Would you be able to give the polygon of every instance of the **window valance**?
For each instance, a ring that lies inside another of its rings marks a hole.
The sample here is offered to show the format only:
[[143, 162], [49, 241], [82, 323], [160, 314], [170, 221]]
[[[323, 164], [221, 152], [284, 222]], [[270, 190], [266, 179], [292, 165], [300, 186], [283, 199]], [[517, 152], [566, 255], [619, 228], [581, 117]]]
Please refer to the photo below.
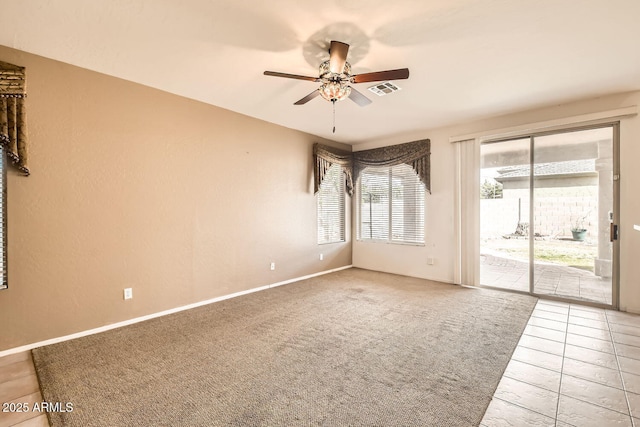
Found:
[[18, 169], [26, 175], [29, 175], [29, 169], [27, 163], [26, 110], [25, 104], [26, 90], [25, 68], [0, 61], [0, 143], [6, 152], [7, 156]]
[[401, 164], [407, 164], [413, 168], [418, 175], [420, 179], [425, 185], [426, 190], [430, 192], [430, 140], [426, 139], [408, 143], [354, 152], [354, 177], [356, 182], [362, 170], [369, 166], [393, 166]]
[[344, 170], [348, 194], [353, 195], [353, 182], [357, 180], [362, 170], [369, 166], [393, 166], [405, 163], [411, 166], [425, 185], [426, 190], [430, 192], [430, 140], [426, 139], [407, 143], [350, 153], [320, 144], [314, 144], [314, 192], [317, 193], [328, 169], [335, 163], [340, 164]]

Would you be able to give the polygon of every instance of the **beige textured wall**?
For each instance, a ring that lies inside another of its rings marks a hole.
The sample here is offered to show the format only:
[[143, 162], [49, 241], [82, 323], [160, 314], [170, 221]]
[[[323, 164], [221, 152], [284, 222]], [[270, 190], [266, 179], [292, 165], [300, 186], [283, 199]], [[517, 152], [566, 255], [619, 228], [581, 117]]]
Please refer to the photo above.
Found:
[[[9, 289], [0, 293], [0, 351], [101, 326], [264, 285], [351, 264], [351, 243], [317, 246], [316, 204], [312, 183], [312, 147], [315, 137], [132, 83], [0, 46], [0, 60], [27, 67], [31, 177], [24, 178], [10, 171], [8, 178], [8, 247]], [[124, 302], [122, 290], [132, 286], [134, 298]], [[268, 269], [271, 261], [276, 262], [276, 271]]]

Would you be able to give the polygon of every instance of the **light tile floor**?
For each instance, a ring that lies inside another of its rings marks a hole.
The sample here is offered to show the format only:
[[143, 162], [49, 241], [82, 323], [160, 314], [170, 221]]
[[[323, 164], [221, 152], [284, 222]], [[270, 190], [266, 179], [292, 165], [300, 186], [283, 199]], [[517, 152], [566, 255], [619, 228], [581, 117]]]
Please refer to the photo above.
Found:
[[46, 414], [24, 409], [33, 407], [34, 402], [42, 402], [42, 400], [30, 351], [26, 351], [0, 358], [0, 402], [4, 406], [0, 410], [0, 427], [8, 427], [12, 426], [23, 427], [48, 427], [49, 425]]
[[577, 427], [640, 426], [640, 316], [626, 313], [571, 304], [539, 300], [481, 423], [483, 427], [506, 426], [536, 426]]

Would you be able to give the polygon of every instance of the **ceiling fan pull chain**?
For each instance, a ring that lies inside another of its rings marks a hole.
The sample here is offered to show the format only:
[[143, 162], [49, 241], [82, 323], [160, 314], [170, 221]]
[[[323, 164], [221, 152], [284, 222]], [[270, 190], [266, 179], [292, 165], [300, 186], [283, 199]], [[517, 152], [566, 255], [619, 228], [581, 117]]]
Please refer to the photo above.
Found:
[[335, 133], [335, 109], [336, 99], [332, 100], [333, 110], [333, 133]]

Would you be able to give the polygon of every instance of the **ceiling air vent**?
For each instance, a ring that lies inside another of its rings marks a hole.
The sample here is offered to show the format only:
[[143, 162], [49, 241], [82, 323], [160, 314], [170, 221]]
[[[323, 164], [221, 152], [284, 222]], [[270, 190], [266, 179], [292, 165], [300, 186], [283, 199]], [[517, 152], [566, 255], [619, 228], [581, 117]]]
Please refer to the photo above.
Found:
[[367, 89], [379, 96], [387, 95], [397, 91], [402, 90], [399, 87], [388, 81], [387, 82], [383, 82], [372, 86]]

